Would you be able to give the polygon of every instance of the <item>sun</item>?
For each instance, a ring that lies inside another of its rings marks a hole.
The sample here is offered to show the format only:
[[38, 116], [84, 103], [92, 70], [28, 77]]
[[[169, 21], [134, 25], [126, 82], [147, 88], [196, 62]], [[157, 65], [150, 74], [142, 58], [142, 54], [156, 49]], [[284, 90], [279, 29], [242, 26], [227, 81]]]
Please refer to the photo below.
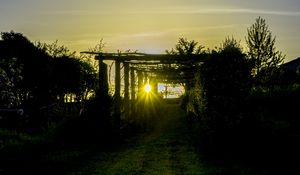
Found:
[[145, 92], [148, 93], [151, 91], [151, 87], [150, 84], [146, 84], [144, 88]]

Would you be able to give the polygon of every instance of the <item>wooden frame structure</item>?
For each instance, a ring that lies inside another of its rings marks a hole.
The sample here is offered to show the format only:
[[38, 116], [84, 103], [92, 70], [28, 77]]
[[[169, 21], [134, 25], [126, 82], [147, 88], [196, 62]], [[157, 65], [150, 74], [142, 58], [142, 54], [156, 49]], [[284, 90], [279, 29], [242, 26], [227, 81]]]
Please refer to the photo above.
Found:
[[118, 130], [120, 126], [121, 106], [121, 63], [124, 68], [124, 111], [126, 116], [135, 115], [136, 110], [135, 108], [135, 104], [137, 100], [136, 89], [136, 74], [137, 76], [137, 82], [138, 90], [137, 95], [145, 83], [149, 80], [147, 76], [149, 73], [157, 75], [156, 78], [162, 80], [166, 80], [167, 79], [173, 82], [184, 82], [193, 78], [194, 76], [195, 66], [201, 64], [204, 60], [202, 55], [184, 55], [186, 56], [178, 55], [157, 54], [133, 53], [112, 53], [90, 52], [80, 52], [86, 54], [91, 54], [95, 55], [95, 59], [99, 61], [99, 82], [100, 98], [108, 93], [107, 66], [104, 62], [106, 60], [110, 60], [115, 62], [115, 90], [114, 97], [115, 101], [114, 112], [114, 125]]

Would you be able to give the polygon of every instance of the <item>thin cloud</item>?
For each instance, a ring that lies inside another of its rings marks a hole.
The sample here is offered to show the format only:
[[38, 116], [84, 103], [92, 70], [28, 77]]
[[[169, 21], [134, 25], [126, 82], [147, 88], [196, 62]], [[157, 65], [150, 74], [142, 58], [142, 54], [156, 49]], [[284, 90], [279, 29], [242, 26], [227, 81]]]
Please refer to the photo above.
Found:
[[177, 7], [179, 8], [163, 10], [165, 9], [160, 9], [148, 11], [133, 11], [125, 12], [123, 13], [130, 14], [184, 14], [233, 14], [262, 14], [271, 15], [290, 16], [300, 16], [300, 12], [298, 11], [280, 11], [272, 10], [258, 9], [254, 9], [240, 8], [242, 9], [236, 8], [198, 8], [183, 8]]
[[140, 38], [149, 37], [159, 37], [167, 33], [165, 32], [160, 32], [156, 31], [158, 32], [142, 32], [134, 34], [129, 34], [124, 36], [129, 37]]
[[300, 16], [300, 12], [292, 11], [280, 11], [266, 10], [248, 9], [201, 9], [197, 10], [181, 11], [176, 12], [185, 14], [189, 13], [190, 14], [261, 14], [276, 15], [293, 16]]
[[148, 38], [161, 37], [169, 35], [173, 35], [184, 32], [192, 32], [199, 31], [214, 30], [216, 29], [221, 30], [219, 29], [233, 28], [241, 25], [239, 24], [232, 24], [230, 25], [222, 25], [210, 26], [192, 27], [181, 27], [175, 28], [159, 31], [151, 31], [135, 33], [116, 33], [108, 35], [106, 36], [109, 37], [128, 38]]
[[176, 7], [178, 8], [170, 9], [155, 9], [148, 11], [150, 10], [134, 10], [136, 9], [128, 10], [110, 11], [102, 10], [104, 11], [82, 10], [77, 10], [55, 11], [50, 11], [42, 12], [43, 14], [52, 15], [117, 15], [121, 14], [126, 15], [135, 15], [139, 14], [152, 15], [158, 14], [156, 15], [173, 14], [209, 14], [261, 14], [270, 15], [291, 16], [300, 16], [300, 12], [298, 11], [280, 11], [272, 10], [256, 9], [240, 8], [242, 9], [236, 8], [184, 8]]
[[104, 14], [102, 15], [109, 14], [113, 14], [110, 12], [100, 12], [96, 11], [80, 10], [67, 10], [63, 11], [49, 11], [41, 12], [41, 14], [48, 15], [99, 15]]

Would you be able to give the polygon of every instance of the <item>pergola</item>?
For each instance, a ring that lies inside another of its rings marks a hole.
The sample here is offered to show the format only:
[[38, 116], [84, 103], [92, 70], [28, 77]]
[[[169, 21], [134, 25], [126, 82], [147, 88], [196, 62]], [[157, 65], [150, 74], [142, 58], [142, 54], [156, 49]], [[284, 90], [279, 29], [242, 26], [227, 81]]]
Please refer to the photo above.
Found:
[[[130, 53], [113, 53], [91, 52], [86, 51], [80, 53], [91, 54], [95, 55], [95, 59], [99, 61], [99, 94], [102, 95], [108, 94], [108, 83], [107, 64], [103, 62], [106, 60], [110, 60], [115, 62], [115, 80], [114, 95], [115, 103], [114, 116], [115, 126], [120, 127], [121, 103], [121, 63], [124, 69], [124, 107], [125, 115], [129, 115], [129, 110], [133, 115], [135, 112], [135, 105], [138, 97], [136, 94], [136, 74], [137, 76], [137, 84], [138, 90], [137, 95], [147, 81], [151, 81], [157, 88], [157, 81], [167, 80], [172, 82], [183, 83], [190, 79], [194, 78], [195, 67], [203, 62], [204, 60], [202, 55], [188, 54], [190, 55], [176, 55], [160, 54]], [[151, 78], [146, 77], [151, 74]], [[153, 91], [157, 92], [156, 87]]]

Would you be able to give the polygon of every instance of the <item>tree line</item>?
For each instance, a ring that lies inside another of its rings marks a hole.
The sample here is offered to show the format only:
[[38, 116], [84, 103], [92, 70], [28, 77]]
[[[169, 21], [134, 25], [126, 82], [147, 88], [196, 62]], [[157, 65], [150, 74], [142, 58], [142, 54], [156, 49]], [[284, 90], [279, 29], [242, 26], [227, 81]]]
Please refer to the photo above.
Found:
[[197, 42], [181, 38], [175, 48], [168, 53], [182, 55], [197, 54], [201, 54], [205, 60], [203, 64], [193, 67], [195, 75], [194, 79], [187, 82], [186, 86], [187, 91], [182, 105], [188, 114], [188, 118], [191, 124], [191, 129], [197, 144], [210, 158], [214, 156], [216, 161], [225, 161], [230, 162], [234, 160], [244, 164], [252, 168], [258, 168], [258, 173], [267, 172], [271, 174], [280, 172], [284, 173], [296, 170], [294, 164], [295, 159], [289, 157], [297, 152], [297, 148], [292, 144], [297, 138], [297, 132], [299, 135], [299, 120], [297, 108], [299, 104], [300, 90], [300, 76], [295, 72], [291, 72], [282, 65], [285, 57], [275, 46], [276, 37], [273, 36], [271, 31], [263, 18], [259, 17], [247, 30], [247, 35], [245, 38], [247, 46], [244, 50], [238, 41], [233, 38], [226, 38], [223, 42], [220, 47], [210, 50], [198, 49], [203, 47], [199, 46]]
[[204, 108], [208, 108], [214, 102], [208, 102], [211, 100], [217, 102], [223, 103], [224, 100], [234, 100], [237, 104], [241, 103], [239, 101], [248, 96], [251, 90], [262, 88], [273, 88], [277, 86], [284, 86], [299, 82], [299, 75], [289, 76], [292, 74], [282, 66], [284, 62], [285, 56], [281, 52], [276, 49], [275, 45], [276, 37], [273, 36], [264, 18], [258, 17], [254, 24], [247, 29], [247, 35], [245, 38], [247, 46], [245, 49], [241, 47], [240, 42], [233, 38], [227, 37], [220, 46], [213, 49], [203, 49], [206, 47], [199, 45], [197, 41], [192, 40], [190, 41], [185, 38], [180, 38], [174, 49], [165, 51], [169, 54], [181, 55], [187, 58], [192, 55], [200, 55], [203, 60], [203, 64], [190, 66], [189, 68], [193, 70], [195, 74], [194, 79], [185, 82], [185, 87], [187, 91], [186, 97], [187, 96], [192, 104], [187, 103], [187, 110], [191, 110], [195, 115], [199, 115]]
[[76, 56], [74, 52], [70, 52], [65, 46], [59, 46], [57, 41], [53, 43], [49, 44], [39, 42], [33, 43], [26, 38], [23, 34], [10, 31], [12, 32], [2, 32], [1, 35], [2, 40], [0, 40], [0, 95], [1, 101], [0, 108], [11, 108], [18, 107], [27, 103], [34, 103], [38, 106], [42, 106], [47, 105], [68, 99], [73, 98], [72, 101], [85, 101], [90, 93], [94, 92], [97, 84], [97, 73], [94, 67], [88, 62]]

